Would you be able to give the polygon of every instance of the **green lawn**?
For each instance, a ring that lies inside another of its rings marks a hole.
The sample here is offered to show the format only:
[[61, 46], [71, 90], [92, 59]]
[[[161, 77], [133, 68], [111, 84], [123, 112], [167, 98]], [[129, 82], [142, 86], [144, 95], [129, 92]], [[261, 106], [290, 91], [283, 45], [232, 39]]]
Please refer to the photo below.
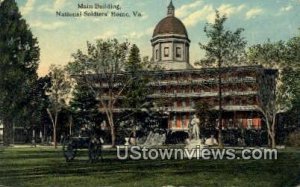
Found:
[[37, 148], [12, 148], [0, 149], [0, 185], [15, 186], [139, 186], [164, 186], [168, 185], [179, 186], [262, 186], [295, 186], [300, 180], [300, 149], [289, 149], [281, 151], [277, 160], [219, 160], [173, 160], [135, 161], [131, 160], [121, 161], [116, 159], [116, 152], [112, 150], [104, 152], [104, 161], [92, 164], [87, 162], [86, 152], [80, 152], [81, 156], [76, 158], [73, 162], [66, 163], [62, 155], [61, 149], [45, 148], [39, 147]]

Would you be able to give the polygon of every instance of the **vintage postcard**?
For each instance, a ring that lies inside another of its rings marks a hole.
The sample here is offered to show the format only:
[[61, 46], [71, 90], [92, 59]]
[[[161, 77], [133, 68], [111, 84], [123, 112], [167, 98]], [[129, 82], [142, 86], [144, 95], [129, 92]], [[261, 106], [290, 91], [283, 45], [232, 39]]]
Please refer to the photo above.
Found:
[[167, 187], [186, 186], [300, 186], [300, 0], [110, 0], [0, 0], [0, 186], [163, 186]]

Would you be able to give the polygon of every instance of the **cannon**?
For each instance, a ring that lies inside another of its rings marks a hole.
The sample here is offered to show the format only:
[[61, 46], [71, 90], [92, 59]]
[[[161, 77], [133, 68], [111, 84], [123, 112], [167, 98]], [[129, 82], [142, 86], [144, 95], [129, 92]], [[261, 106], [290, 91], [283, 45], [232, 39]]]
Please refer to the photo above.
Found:
[[94, 162], [98, 160], [100, 155], [102, 161], [103, 157], [102, 156], [102, 145], [103, 141], [102, 138], [95, 136], [69, 136], [65, 138], [63, 142], [63, 153], [65, 158], [67, 162], [72, 161], [76, 156], [78, 148], [79, 149], [87, 149], [88, 151], [89, 162]]

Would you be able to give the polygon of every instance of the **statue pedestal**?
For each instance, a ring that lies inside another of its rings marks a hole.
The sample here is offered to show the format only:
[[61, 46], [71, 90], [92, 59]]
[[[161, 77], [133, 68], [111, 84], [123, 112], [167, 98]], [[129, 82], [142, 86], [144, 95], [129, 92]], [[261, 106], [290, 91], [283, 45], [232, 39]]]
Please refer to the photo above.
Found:
[[123, 145], [128, 146], [130, 145], [129, 140], [130, 138], [129, 137], [125, 137], [125, 144]]
[[207, 146], [202, 143], [200, 139], [196, 140], [197, 139], [193, 139], [191, 140], [187, 140], [187, 145], [185, 147], [185, 157], [190, 159], [191, 158], [199, 158], [201, 157], [201, 153], [202, 149], [207, 148]]

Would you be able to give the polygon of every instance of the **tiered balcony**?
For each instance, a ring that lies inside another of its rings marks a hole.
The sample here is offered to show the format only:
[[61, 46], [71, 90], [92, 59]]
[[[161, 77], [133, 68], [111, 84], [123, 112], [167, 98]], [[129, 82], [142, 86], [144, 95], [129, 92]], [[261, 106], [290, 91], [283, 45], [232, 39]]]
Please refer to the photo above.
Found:
[[[200, 92], [198, 93], [157, 93], [149, 95], [148, 98], [191, 98], [208, 97], [216, 97], [218, 96], [218, 92]], [[223, 92], [222, 95], [223, 97], [230, 96], [238, 96], [251, 95], [255, 95], [259, 93], [256, 91], [226, 91], [228, 92]]]
[[[158, 86], [156, 87], [165, 86], [176, 86], [193, 85], [212, 84], [218, 84], [218, 80], [215, 78], [205, 78], [207, 79], [201, 78], [197, 78], [199, 79], [185, 79], [179, 80], [181, 79], [173, 80], [159, 80], [153, 81], [148, 84], [151, 86]], [[230, 77], [222, 80], [222, 84], [237, 83], [254, 83], [258, 80], [254, 77], [245, 77], [241, 78], [235, 77]]]

